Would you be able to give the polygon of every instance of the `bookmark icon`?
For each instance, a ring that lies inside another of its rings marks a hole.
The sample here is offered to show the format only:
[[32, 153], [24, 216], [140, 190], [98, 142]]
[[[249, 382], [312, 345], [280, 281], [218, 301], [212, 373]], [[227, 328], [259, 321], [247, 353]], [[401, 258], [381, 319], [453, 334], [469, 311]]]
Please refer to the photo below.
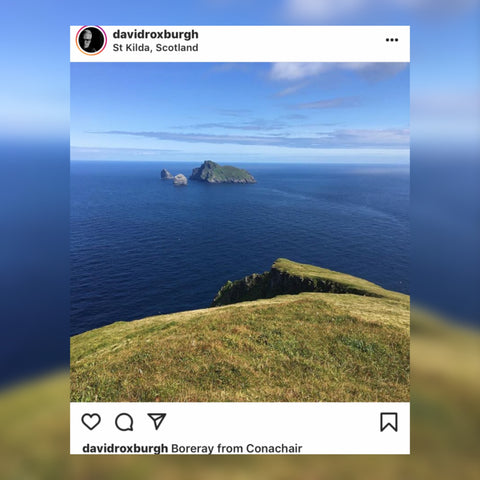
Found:
[[166, 413], [148, 413], [148, 415], [152, 420], [154, 422], [155, 430], [158, 430], [159, 428], [166, 416]]
[[390, 428], [397, 433], [398, 429], [398, 414], [395, 412], [382, 412], [380, 416], [380, 431], [382, 432], [389, 427]]

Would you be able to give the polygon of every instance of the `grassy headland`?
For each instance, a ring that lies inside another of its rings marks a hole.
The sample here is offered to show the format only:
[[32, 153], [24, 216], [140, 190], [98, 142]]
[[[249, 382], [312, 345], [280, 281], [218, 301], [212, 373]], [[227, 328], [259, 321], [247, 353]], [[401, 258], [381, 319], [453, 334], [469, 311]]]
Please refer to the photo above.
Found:
[[279, 259], [271, 269], [282, 273], [282, 285], [288, 287], [287, 276], [296, 286], [300, 277], [318, 286], [330, 285], [329, 290], [284, 294], [212, 308], [151, 317], [133, 322], [120, 322], [71, 337], [71, 401], [409, 401], [409, 296], [391, 292], [364, 280], [328, 270]]

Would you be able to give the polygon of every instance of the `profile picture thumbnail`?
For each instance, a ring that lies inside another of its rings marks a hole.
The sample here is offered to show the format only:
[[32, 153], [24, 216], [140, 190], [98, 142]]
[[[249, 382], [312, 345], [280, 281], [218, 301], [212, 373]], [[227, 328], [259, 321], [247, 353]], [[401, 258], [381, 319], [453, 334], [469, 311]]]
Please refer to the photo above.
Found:
[[106, 42], [106, 37], [105, 33], [101, 28], [94, 26], [86, 26], [81, 28], [77, 34], [77, 46], [83, 53], [88, 54], [96, 54], [101, 52], [105, 48]]

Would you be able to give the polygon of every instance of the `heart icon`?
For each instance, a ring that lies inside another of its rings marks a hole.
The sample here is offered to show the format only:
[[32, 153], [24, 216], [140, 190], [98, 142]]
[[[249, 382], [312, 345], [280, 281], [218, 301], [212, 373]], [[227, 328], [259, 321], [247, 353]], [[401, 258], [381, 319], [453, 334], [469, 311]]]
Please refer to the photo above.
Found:
[[83, 415], [81, 419], [83, 424], [89, 429], [92, 430], [98, 426], [101, 420], [101, 418], [98, 414], [94, 413], [95, 414], [89, 414], [87, 413]]

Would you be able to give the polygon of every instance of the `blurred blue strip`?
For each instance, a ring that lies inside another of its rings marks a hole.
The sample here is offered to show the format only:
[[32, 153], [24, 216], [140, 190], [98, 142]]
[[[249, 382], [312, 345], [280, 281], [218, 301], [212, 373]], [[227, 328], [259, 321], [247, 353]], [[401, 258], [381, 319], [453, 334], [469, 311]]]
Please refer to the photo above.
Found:
[[1, 142], [0, 181], [0, 263], [1, 267], [0, 284], [0, 298], [2, 325], [2, 333], [0, 337], [0, 385], [18, 378], [39, 373], [68, 362], [69, 290], [69, 147], [67, 139], [54, 145], [26, 140], [22, 142]]
[[471, 147], [467, 149], [450, 144], [447, 148], [440, 141], [437, 145], [425, 144], [417, 148], [413, 144], [411, 151], [411, 195], [412, 255], [412, 301], [428, 307], [456, 321], [478, 327], [480, 326], [480, 168], [478, 149]]

